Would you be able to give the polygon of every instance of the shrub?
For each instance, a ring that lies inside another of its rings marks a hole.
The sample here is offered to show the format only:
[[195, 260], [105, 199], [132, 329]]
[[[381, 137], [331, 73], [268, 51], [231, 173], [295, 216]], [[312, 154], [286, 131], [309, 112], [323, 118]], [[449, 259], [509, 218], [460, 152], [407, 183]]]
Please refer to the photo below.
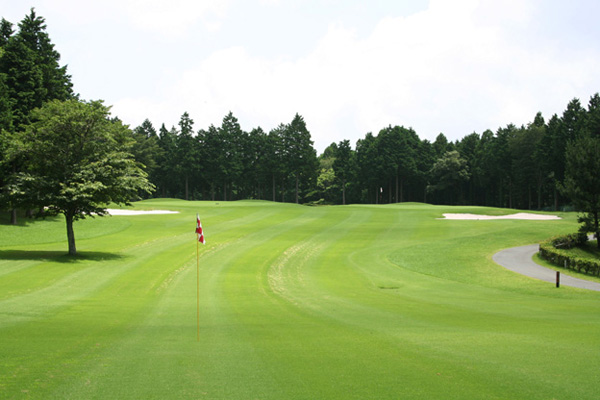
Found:
[[568, 235], [554, 238], [540, 244], [540, 248], [539, 253], [542, 258], [558, 266], [573, 270], [590, 275], [600, 276], [600, 261], [598, 260], [573, 256], [567, 250], [577, 246], [581, 246], [587, 242], [587, 235], [580, 233], [576, 233]]
[[570, 234], [564, 236], [560, 236], [552, 239], [552, 244], [555, 248], [560, 249], [570, 249], [575, 247], [584, 245], [588, 239], [587, 234], [580, 232], [576, 233]]

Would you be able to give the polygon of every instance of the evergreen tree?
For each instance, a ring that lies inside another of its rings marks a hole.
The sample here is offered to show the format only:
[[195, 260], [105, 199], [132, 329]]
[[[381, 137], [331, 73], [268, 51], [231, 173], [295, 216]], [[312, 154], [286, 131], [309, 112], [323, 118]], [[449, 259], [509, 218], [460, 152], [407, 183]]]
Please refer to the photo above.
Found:
[[8, 21], [4, 18], [3, 17], [0, 21], [0, 48], [4, 48], [7, 44], [9, 40], [14, 33], [13, 26], [13, 24]]
[[442, 133], [440, 133], [432, 144], [432, 146], [434, 150], [436, 159], [442, 158], [445, 154], [447, 151], [451, 151], [452, 150], [451, 146], [448, 141], [447, 137]]
[[515, 131], [515, 134], [509, 138], [508, 146], [511, 157], [512, 172], [512, 176], [514, 180], [514, 197], [515, 201], [514, 206], [518, 208], [522, 208], [533, 209], [533, 190], [536, 186], [536, 180], [539, 179], [539, 173], [535, 158], [536, 150], [539, 146], [544, 129], [532, 123], [527, 129], [523, 127]]
[[9, 97], [13, 100], [13, 125], [17, 129], [29, 122], [29, 114], [33, 109], [41, 107], [45, 102], [55, 99], [64, 100], [73, 97], [71, 78], [67, 73], [67, 66], [60, 66], [60, 54], [55, 50], [47, 32], [44, 18], [36, 15], [34, 8], [19, 24], [19, 31], [6, 40], [7, 24], [3, 21], [2, 34], [2, 40], [7, 43], [3, 46], [4, 53], [0, 59], [0, 73], [6, 74], [6, 83]]
[[225, 179], [225, 157], [223, 149], [223, 142], [220, 137], [219, 131], [213, 124], [206, 130], [202, 130], [198, 131], [198, 140], [200, 152], [200, 156], [202, 159], [202, 174], [209, 187], [210, 192], [210, 196], [213, 201], [217, 199], [217, 190]]
[[337, 145], [334, 153], [335, 155], [335, 160], [333, 163], [333, 168], [336, 178], [341, 181], [342, 195], [342, 204], [346, 206], [346, 188], [348, 181], [352, 178], [353, 162], [353, 152], [351, 148], [349, 140], [343, 140]]
[[[29, 13], [18, 25], [19, 31], [13, 35], [12, 25], [4, 19], [0, 22], [0, 93], [0, 141], [6, 142], [10, 131], [18, 133], [12, 138], [18, 141], [24, 126], [30, 122], [30, 113], [52, 99], [65, 100], [73, 97], [71, 78], [66, 72], [66, 66], [59, 66], [60, 54], [55, 50], [47, 32], [44, 18], [37, 16], [33, 8]], [[14, 180], [14, 175], [21, 171], [25, 161], [22, 154], [14, 157], [0, 169], [0, 183], [2, 187], [2, 205], [11, 209], [11, 220], [14, 225], [17, 221], [15, 205], [18, 200], [12, 198], [14, 193], [7, 185]]]
[[176, 192], [174, 181], [176, 175], [177, 161], [177, 146], [176, 142], [177, 138], [177, 132], [174, 127], [170, 130], [167, 129], [163, 123], [159, 129], [158, 144], [160, 151], [157, 158], [157, 168], [155, 172], [155, 183], [157, 187], [157, 193], [160, 193], [162, 197], [175, 196]]
[[542, 209], [543, 205], [544, 189], [550, 175], [550, 161], [548, 156], [549, 150], [546, 146], [547, 142], [546, 138], [547, 127], [540, 111], [538, 112], [532, 124], [528, 126], [529, 135], [534, 143], [534, 147], [532, 155], [533, 175], [535, 184], [537, 201], [537, 209]]
[[[468, 171], [475, 171], [477, 148], [480, 139], [478, 133], [473, 133], [464, 137], [457, 143], [456, 148], [462, 158], [466, 160]], [[475, 204], [475, 179], [470, 179], [464, 183], [467, 192], [466, 198], [469, 204]]]
[[513, 124], [509, 124], [504, 128], [499, 128], [496, 133], [495, 148], [494, 153], [496, 157], [495, 169], [494, 170], [498, 187], [498, 205], [503, 207], [514, 208], [514, 176], [513, 159], [510, 150], [509, 144], [513, 137], [517, 134], [518, 128]]
[[275, 202], [277, 198], [277, 185], [280, 184], [281, 190], [281, 201], [285, 202], [285, 187], [289, 174], [289, 166], [287, 162], [287, 154], [284, 143], [285, 132], [287, 128], [285, 124], [281, 124], [269, 132], [267, 143], [268, 156], [264, 166], [270, 171], [272, 187], [272, 201]]
[[357, 169], [359, 177], [360, 185], [362, 189], [361, 197], [363, 202], [368, 203], [373, 203], [377, 204], [380, 202], [381, 188], [381, 162], [378, 152], [376, 139], [371, 132], [366, 134], [364, 139], [358, 139], [356, 147], [356, 155]]
[[251, 130], [247, 137], [247, 143], [244, 150], [244, 158], [243, 162], [245, 169], [244, 175], [248, 178], [244, 180], [251, 189], [251, 193], [250, 197], [255, 197], [258, 199], [264, 199], [263, 191], [268, 183], [268, 172], [264, 166], [267, 156], [267, 135], [260, 126]]
[[579, 220], [584, 225], [580, 228], [585, 233], [590, 232], [594, 232], [600, 250], [600, 228], [599, 224], [600, 214], [600, 173], [600, 138], [585, 135], [567, 144], [566, 157], [566, 172], [564, 184], [560, 186], [563, 193], [570, 198], [577, 211], [584, 213]]
[[[242, 156], [245, 139], [245, 134], [242, 130], [237, 118], [230, 111], [223, 119], [221, 126], [218, 130], [219, 138], [221, 142], [220, 147], [223, 154], [221, 165], [223, 169], [223, 199], [227, 201], [228, 197], [231, 201], [234, 191], [234, 186], [236, 190], [241, 186], [240, 182], [244, 177], [244, 168]], [[226, 193], [230, 193], [229, 197]]]
[[415, 200], [427, 202], [427, 187], [430, 176], [430, 172], [436, 160], [435, 157], [435, 153], [432, 145], [428, 140], [423, 140], [419, 142], [415, 155], [417, 169], [416, 176], [416, 192], [418, 195]]
[[586, 129], [592, 137], [600, 137], [600, 94], [596, 92], [590, 99], [588, 104], [586, 124]]
[[157, 173], [158, 163], [162, 155], [162, 150], [159, 145], [159, 139], [156, 131], [151, 122], [147, 118], [142, 124], [134, 129], [132, 133], [135, 142], [131, 150], [132, 153], [137, 162], [141, 164], [142, 167], [148, 175], [150, 182], [157, 183]]
[[395, 178], [396, 196], [396, 201], [403, 202], [405, 197], [405, 187], [410, 188], [410, 183], [418, 175], [417, 161], [416, 154], [420, 145], [420, 141], [415, 131], [411, 128], [400, 127], [396, 126], [394, 129], [395, 134], [399, 137], [400, 146], [395, 153], [397, 164], [397, 169]]
[[178, 176], [183, 178], [184, 192], [184, 199], [189, 201], [189, 188], [190, 180], [197, 164], [196, 155], [196, 141], [193, 137], [193, 126], [194, 122], [190, 117], [188, 113], [184, 112], [181, 117], [179, 122], [180, 130], [176, 138], [177, 163], [176, 166]]
[[[0, 136], [4, 130], [5, 134], [13, 131], [13, 126], [12, 103], [9, 94], [9, 89], [7, 85], [7, 75], [1, 67], [3, 62], [2, 59], [6, 51], [5, 48], [14, 32], [12, 28], [12, 24], [3, 18], [0, 22]], [[0, 157], [4, 154], [0, 153]]]
[[299, 203], [300, 184], [302, 184], [306, 192], [308, 188], [316, 179], [318, 164], [316, 152], [313, 146], [313, 142], [304, 120], [298, 113], [294, 118], [290, 124], [286, 126], [284, 133], [284, 148], [287, 153], [286, 160], [288, 164], [288, 168], [295, 182], [295, 202]]
[[487, 130], [482, 133], [479, 141], [476, 147], [472, 173], [476, 194], [476, 204], [485, 205], [485, 206], [494, 205], [493, 196], [494, 187], [493, 184], [493, 170], [495, 161], [493, 151], [494, 134], [491, 130]]

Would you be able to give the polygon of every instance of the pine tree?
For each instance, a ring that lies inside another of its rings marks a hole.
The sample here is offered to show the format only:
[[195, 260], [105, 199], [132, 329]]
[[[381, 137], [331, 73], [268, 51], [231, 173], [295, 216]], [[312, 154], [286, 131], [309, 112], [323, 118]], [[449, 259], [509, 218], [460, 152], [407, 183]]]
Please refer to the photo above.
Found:
[[[54, 48], [47, 32], [44, 18], [37, 16], [33, 7], [30, 13], [18, 24], [19, 32], [13, 35], [12, 24], [3, 19], [0, 24], [0, 90], [3, 94], [0, 98], [0, 125], [3, 133], [0, 139], [6, 142], [6, 131], [18, 133], [13, 139], [18, 140], [24, 127], [30, 123], [30, 115], [34, 109], [39, 108], [51, 100], [65, 100], [73, 97], [71, 78], [66, 71], [66, 66], [59, 66], [60, 55]], [[24, 160], [23, 156], [13, 158], [4, 164], [0, 177], [2, 188], [2, 204], [12, 210], [11, 223], [16, 224], [16, 209], [18, 202], [9, 186], [15, 175], [22, 171]]]
[[168, 130], [163, 123], [159, 129], [158, 144], [160, 151], [158, 154], [157, 168], [155, 172], [155, 181], [152, 182], [157, 186], [157, 192], [159, 192], [162, 197], [174, 196], [173, 183], [175, 175], [176, 165], [176, 133], [175, 128]]
[[600, 138], [600, 94], [596, 92], [590, 99], [588, 105], [586, 125], [587, 130], [592, 137]]
[[333, 169], [337, 178], [341, 181], [342, 193], [342, 204], [346, 205], [346, 187], [351, 175], [353, 168], [353, 152], [351, 148], [349, 140], [344, 140], [339, 142], [335, 149], [335, 159], [333, 163]]
[[23, 125], [29, 123], [29, 115], [32, 110], [40, 107], [46, 102], [54, 99], [65, 100], [73, 97], [71, 78], [67, 73], [67, 66], [60, 66], [60, 55], [55, 49], [46, 30], [45, 18], [36, 15], [34, 8], [19, 24], [19, 32], [6, 39], [6, 35], [9, 31], [7, 23], [3, 21], [2, 28], [1, 40], [6, 42], [3, 55], [0, 59], [0, 73], [6, 74], [6, 82], [8, 94], [13, 103], [13, 126], [18, 130]]
[[287, 161], [289, 166], [289, 170], [294, 178], [295, 184], [295, 202], [299, 203], [300, 184], [306, 187], [316, 179], [318, 164], [316, 153], [310, 133], [307, 128], [304, 119], [297, 113], [284, 132], [284, 148], [287, 153]]
[[162, 155], [161, 154], [162, 150], [159, 145], [159, 139], [156, 131], [151, 122], [147, 118], [141, 125], [134, 129], [132, 133], [135, 143], [132, 148], [131, 151], [136, 161], [141, 164], [142, 167], [148, 175], [151, 182], [156, 182], [157, 178], [156, 174], [158, 166], [158, 162]]
[[188, 113], [184, 112], [180, 119], [179, 125], [180, 127], [180, 131], [176, 141], [177, 147], [177, 158], [178, 162], [177, 167], [179, 176], [183, 177], [184, 189], [184, 199], [189, 201], [189, 191], [190, 179], [195, 169], [196, 159], [195, 161], [196, 151], [195, 147], [196, 141], [193, 137], [193, 126], [194, 122], [190, 117]]
[[585, 135], [569, 143], [566, 150], [566, 167], [564, 184], [560, 186], [561, 191], [572, 201], [577, 211], [584, 213], [578, 220], [583, 224], [580, 230], [586, 233], [590, 232], [594, 232], [597, 242], [599, 250], [600, 248], [600, 175], [598, 172], [600, 169], [600, 138]]

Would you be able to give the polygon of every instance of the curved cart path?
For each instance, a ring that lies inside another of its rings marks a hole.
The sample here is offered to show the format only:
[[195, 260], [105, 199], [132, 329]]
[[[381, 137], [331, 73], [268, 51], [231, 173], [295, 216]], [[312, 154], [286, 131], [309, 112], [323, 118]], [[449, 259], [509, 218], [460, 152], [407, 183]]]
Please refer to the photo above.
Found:
[[[496, 263], [509, 270], [537, 279], [553, 283], [556, 283], [556, 271], [537, 264], [532, 260], [533, 255], [540, 249], [538, 244], [529, 245], [505, 249], [493, 255], [493, 259]], [[576, 278], [566, 275], [561, 272], [560, 277], [560, 284], [562, 285], [591, 290], [600, 291], [600, 283], [593, 282]]]

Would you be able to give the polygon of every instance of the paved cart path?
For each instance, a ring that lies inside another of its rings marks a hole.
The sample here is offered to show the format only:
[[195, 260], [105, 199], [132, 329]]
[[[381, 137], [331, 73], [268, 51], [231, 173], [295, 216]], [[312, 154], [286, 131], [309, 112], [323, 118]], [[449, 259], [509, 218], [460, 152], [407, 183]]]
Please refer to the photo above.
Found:
[[[498, 264], [512, 271], [537, 279], [554, 283], [556, 282], [556, 271], [542, 266], [536, 263], [532, 259], [533, 255], [540, 249], [538, 244], [529, 245], [505, 249], [493, 255], [493, 260]], [[600, 291], [600, 283], [589, 281], [568, 276], [561, 272], [560, 277], [560, 284], [566, 286], [570, 286], [578, 288]]]

